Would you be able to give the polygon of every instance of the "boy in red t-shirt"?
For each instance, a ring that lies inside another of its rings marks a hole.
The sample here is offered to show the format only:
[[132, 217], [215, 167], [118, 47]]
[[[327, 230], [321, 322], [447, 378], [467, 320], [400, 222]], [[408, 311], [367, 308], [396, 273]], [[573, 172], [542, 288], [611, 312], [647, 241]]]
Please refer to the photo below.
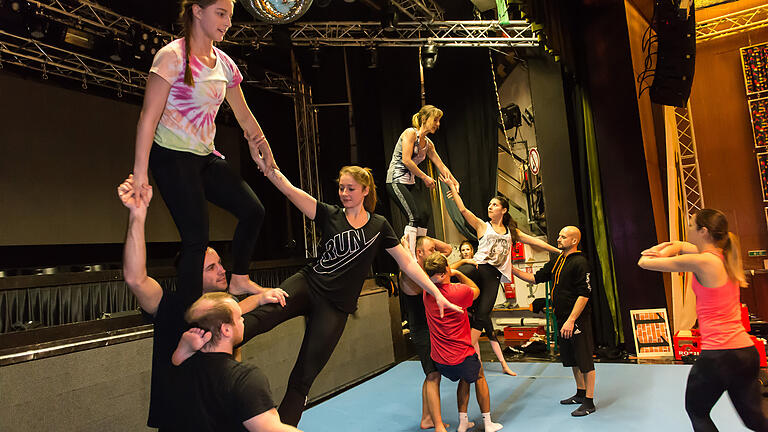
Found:
[[[481, 364], [471, 342], [469, 319], [466, 310], [478, 296], [480, 291], [477, 285], [459, 271], [450, 269], [445, 257], [439, 253], [434, 253], [425, 260], [423, 268], [430, 279], [450, 302], [464, 308], [462, 312], [450, 311], [446, 310], [442, 319], [434, 297], [425, 293], [424, 302], [431, 343], [431, 356], [439, 372], [452, 381], [459, 381], [457, 397], [460, 425], [457, 432], [465, 432], [469, 425], [467, 412], [471, 383], [476, 383], [476, 392], [486, 432], [494, 432], [500, 430], [503, 426], [490, 420], [490, 395]], [[436, 412], [431, 412], [436, 428], [436, 432], [441, 432], [446, 429], [437, 427], [443, 425], [438, 402]], [[457, 277], [461, 283], [457, 284], [450, 284], [451, 275]], [[435, 395], [427, 394], [428, 398], [439, 400], [439, 394]]]

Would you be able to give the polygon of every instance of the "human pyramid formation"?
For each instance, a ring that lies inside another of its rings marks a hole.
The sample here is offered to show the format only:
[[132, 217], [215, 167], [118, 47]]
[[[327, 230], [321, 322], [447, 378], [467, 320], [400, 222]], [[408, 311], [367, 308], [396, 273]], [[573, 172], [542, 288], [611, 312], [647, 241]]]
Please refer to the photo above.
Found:
[[[577, 392], [559, 403], [580, 405], [571, 415], [584, 416], [596, 411], [593, 399], [595, 376], [589, 299], [591, 292], [588, 261], [578, 249], [581, 233], [575, 226], [562, 228], [555, 247], [520, 231], [508, 213], [509, 203], [501, 195], [490, 199], [485, 222], [463, 206], [459, 183], [441, 160], [427, 135], [438, 130], [443, 112], [428, 104], [413, 116], [413, 125], [400, 135], [387, 174], [387, 189], [409, 221], [400, 240], [386, 219], [374, 213], [377, 197], [371, 170], [352, 165], [341, 168], [337, 181], [341, 206], [323, 203], [291, 184], [276, 165], [270, 147], [239, 86], [243, 78], [234, 62], [212, 43], [222, 41], [231, 23], [233, 0], [183, 0], [180, 10], [185, 35], [157, 51], [150, 73], [138, 126], [133, 173], [118, 188], [118, 195], [130, 213], [124, 253], [124, 279], [154, 326], [149, 426], [162, 430], [207, 431], [236, 430], [263, 431], [296, 431], [312, 383], [328, 361], [356, 304], [365, 278], [375, 256], [382, 248], [397, 261], [412, 335], [425, 373], [421, 427], [444, 431], [439, 396], [440, 376], [458, 382], [459, 432], [473, 427], [467, 416], [470, 386], [474, 382], [486, 432], [503, 428], [490, 418], [490, 394], [479, 356], [478, 337], [485, 332], [505, 374], [515, 375], [504, 359], [489, 316], [502, 278], [510, 282], [514, 276], [529, 282], [553, 284], [553, 303], [561, 337], [560, 352], [563, 365], [573, 369]], [[702, 358], [714, 358], [703, 366], [693, 366], [685, 403], [696, 430], [709, 430], [709, 411], [723, 391], [728, 391], [742, 418], [757, 430], [768, 430], [768, 423], [759, 411], [759, 394], [756, 387], [757, 353], [744, 332], [731, 324], [740, 314], [731, 315], [743, 277], [737, 246], [722, 213], [703, 209], [691, 223], [692, 243], [664, 243], [644, 251], [639, 265], [657, 271], [692, 271], [697, 275], [696, 296], [712, 300], [698, 313], [704, 346]], [[216, 112], [226, 98], [247, 138], [251, 156], [262, 173], [323, 233], [317, 260], [283, 282], [279, 288], [265, 289], [249, 279], [248, 266], [266, 211], [250, 187], [234, 172], [214, 146]], [[254, 366], [238, 362], [239, 346], [282, 323], [298, 316], [306, 317], [305, 335], [282, 402], [278, 408], [271, 397], [267, 376]], [[449, 265], [446, 258], [453, 248], [444, 242], [426, 236], [428, 215], [412, 191], [418, 176], [430, 189], [436, 182], [417, 167], [427, 156], [433, 161], [459, 210], [480, 240], [475, 254], [470, 243], [461, 244], [462, 259]], [[182, 237], [176, 290], [165, 289], [147, 274], [144, 227], [153, 189], [148, 182], [149, 169]], [[233, 266], [229, 284], [217, 252], [208, 246], [207, 200], [233, 213], [238, 220], [232, 244]], [[534, 275], [511, 266], [510, 249], [517, 241], [558, 254]], [[728, 374], [718, 364], [734, 361], [744, 371], [726, 385], [710, 377]], [[238, 303], [232, 295], [249, 294]]]

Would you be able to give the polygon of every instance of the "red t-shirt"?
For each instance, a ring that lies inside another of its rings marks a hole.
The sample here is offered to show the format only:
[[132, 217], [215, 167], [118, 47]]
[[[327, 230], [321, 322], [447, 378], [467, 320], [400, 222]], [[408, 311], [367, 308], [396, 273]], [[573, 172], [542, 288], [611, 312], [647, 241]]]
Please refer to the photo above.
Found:
[[465, 309], [463, 312], [457, 312], [449, 309], [445, 309], [443, 318], [440, 318], [440, 313], [434, 297], [425, 291], [423, 294], [425, 310], [430, 333], [431, 347], [431, 358], [436, 362], [446, 365], [455, 365], [461, 363], [466, 357], [476, 354], [471, 342], [470, 325], [466, 309], [472, 305], [473, 299], [473, 292], [469, 286], [462, 284], [438, 284], [437, 286], [448, 301]]

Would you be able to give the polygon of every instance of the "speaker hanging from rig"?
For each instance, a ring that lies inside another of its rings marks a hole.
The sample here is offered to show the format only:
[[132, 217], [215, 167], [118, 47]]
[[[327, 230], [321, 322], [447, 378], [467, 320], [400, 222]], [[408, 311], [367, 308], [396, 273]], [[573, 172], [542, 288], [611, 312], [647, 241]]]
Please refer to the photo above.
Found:
[[655, 72], [650, 92], [651, 101], [658, 104], [681, 107], [685, 107], [690, 95], [695, 69], [696, 35], [695, 30], [695, 8], [693, 2], [683, 1], [683, 9], [680, 1], [666, 0], [655, 0], [655, 6], [653, 26], [657, 37], [657, 52]]

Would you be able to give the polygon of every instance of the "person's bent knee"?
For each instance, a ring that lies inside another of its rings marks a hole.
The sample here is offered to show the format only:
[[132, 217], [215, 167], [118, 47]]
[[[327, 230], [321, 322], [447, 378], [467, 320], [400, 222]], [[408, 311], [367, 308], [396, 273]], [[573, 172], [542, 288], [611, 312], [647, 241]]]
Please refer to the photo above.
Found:
[[439, 372], [435, 371], [431, 372], [426, 376], [425, 381], [430, 382], [435, 382], [439, 383], [441, 379], [441, 375]]

